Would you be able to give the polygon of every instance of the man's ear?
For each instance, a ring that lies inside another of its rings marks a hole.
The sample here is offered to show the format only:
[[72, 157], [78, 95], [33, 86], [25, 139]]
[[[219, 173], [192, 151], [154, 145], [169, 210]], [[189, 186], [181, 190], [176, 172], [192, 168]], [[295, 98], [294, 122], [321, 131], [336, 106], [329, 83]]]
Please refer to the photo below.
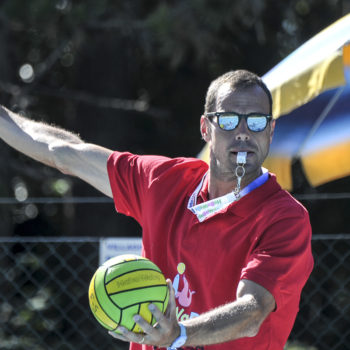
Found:
[[204, 141], [209, 142], [211, 138], [211, 131], [208, 119], [204, 116], [201, 116], [200, 123], [200, 129], [202, 137]]
[[272, 119], [270, 123], [270, 144], [271, 144], [274, 133], [276, 123], [276, 119]]

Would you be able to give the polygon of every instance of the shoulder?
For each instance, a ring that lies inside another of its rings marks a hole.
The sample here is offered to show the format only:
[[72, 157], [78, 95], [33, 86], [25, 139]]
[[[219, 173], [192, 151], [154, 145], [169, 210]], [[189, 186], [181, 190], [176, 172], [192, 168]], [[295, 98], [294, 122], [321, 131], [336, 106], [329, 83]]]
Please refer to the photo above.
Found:
[[201, 171], [199, 172], [207, 171], [208, 167], [207, 163], [199, 159], [182, 157], [174, 158], [156, 155], [138, 155], [127, 152], [113, 152], [109, 158], [107, 164], [109, 171], [119, 169], [123, 169], [127, 168], [132, 169], [140, 173], [146, 174], [152, 178], [155, 179], [168, 174], [180, 173], [188, 175], [192, 172]]
[[269, 178], [270, 186], [274, 186], [275, 190], [271, 194], [265, 204], [273, 216], [275, 215], [280, 216], [283, 214], [287, 216], [299, 216], [297, 217], [303, 216], [308, 217], [308, 213], [306, 208], [296, 199], [287, 191], [282, 189], [280, 185], [277, 182], [276, 178], [274, 174], [270, 174], [270, 180]]

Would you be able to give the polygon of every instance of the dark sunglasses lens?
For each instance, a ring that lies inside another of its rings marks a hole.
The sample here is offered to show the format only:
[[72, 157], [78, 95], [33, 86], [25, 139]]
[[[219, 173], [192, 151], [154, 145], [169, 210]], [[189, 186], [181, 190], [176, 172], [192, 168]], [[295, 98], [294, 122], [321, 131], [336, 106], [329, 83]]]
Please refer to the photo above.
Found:
[[248, 127], [251, 131], [258, 132], [262, 131], [266, 128], [268, 120], [266, 116], [249, 116], [247, 119], [247, 123]]
[[220, 128], [224, 130], [232, 130], [236, 128], [239, 122], [239, 117], [235, 115], [231, 115], [233, 116], [219, 116], [218, 119], [218, 123]]

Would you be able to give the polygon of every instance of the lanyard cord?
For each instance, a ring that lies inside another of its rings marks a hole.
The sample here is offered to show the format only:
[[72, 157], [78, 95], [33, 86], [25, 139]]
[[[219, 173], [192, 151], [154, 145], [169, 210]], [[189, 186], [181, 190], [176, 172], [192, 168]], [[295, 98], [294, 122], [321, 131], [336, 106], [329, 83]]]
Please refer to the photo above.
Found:
[[203, 177], [200, 183], [190, 197], [187, 208], [193, 212], [197, 217], [200, 222], [215, 214], [235, 201], [239, 200], [242, 197], [260, 185], [267, 180], [268, 174], [266, 173], [259, 177], [241, 191], [241, 183], [242, 179], [245, 174], [245, 170], [244, 166], [246, 162], [247, 152], [238, 152], [237, 157], [237, 166], [235, 170], [235, 174], [237, 179], [236, 187], [233, 191], [225, 195], [203, 203], [196, 205], [198, 194], [203, 184], [204, 179], [207, 174], [207, 172]]
[[258, 177], [241, 191], [240, 191], [238, 195], [233, 191], [221, 197], [215, 198], [211, 200], [198, 204], [197, 203], [197, 199], [199, 192], [202, 187], [205, 178], [207, 174], [207, 172], [203, 177], [200, 183], [190, 197], [188, 203], [187, 208], [196, 215], [199, 221], [202, 222], [208, 218], [214, 215], [218, 212], [232, 203], [240, 199], [258, 187], [265, 183], [268, 179], [268, 170], [263, 168], [263, 174]]

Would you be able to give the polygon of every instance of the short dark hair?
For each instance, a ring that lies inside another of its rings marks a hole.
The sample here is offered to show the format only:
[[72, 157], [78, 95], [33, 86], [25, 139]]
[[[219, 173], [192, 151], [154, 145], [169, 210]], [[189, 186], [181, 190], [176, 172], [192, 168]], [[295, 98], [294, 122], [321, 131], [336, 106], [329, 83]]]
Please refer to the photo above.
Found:
[[246, 70], [233, 70], [235, 71], [230, 71], [220, 76], [212, 81], [207, 91], [205, 103], [205, 113], [214, 112], [216, 111], [216, 107], [217, 93], [220, 87], [225, 83], [229, 83], [232, 90], [237, 89], [245, 89], [257, 86], [261, 87], [265, 92], [269, 100], [270, 108], [270, 113], [272, 116], [272, 96], [270, 91], [266, 85], [260, 77], [254, 73]]

